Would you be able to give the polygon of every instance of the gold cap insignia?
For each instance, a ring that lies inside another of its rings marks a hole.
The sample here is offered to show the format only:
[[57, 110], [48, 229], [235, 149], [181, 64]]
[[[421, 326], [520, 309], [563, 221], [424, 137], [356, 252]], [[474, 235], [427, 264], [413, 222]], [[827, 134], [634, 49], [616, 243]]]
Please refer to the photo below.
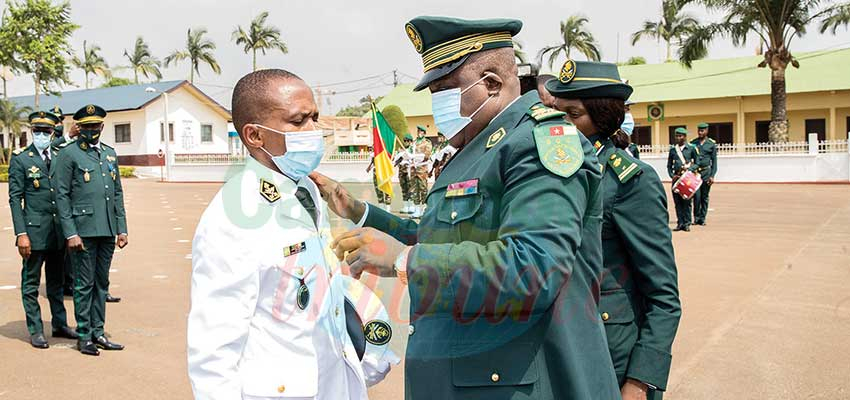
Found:
[[504, 128], [500, 128], [492, 134], [490, 136], [487, 141], [486, 148], [488, 149], [494, 146], [498, 143], [506, 136], [506, 132]]
[[39, 113], [39, 117], [43, 117], [41, 118], [45, 117], [45, 113], [42, 111], [40, 112]]
[[88, 105], [86, 108], [86, 110], [87, 114], [92, 115], [94, 115], [95, 111], [95, 106], [93, 105]]
[[392, 336], [392, 330], [389, 324], [380, 320], [373, 320], [365, 324], [364, 329], [364, 334], [367, 341], [374, 345], [379, 346], [387, 344], [390, 340]]
[[574, 78], [576, 73], [577, 68], [576, 63], [572, 60], [567, 60], [563, 65], [560, 72], [559, 77], [559, 81], [564, 84], [571, 82]]
[[423, 54], [423, 44], [421, 36], [414, 26], [410, 23], [406, 23], [405, 30], [415, 49], [419, 54]]
[[276, 185], [261, 178], [260, 181], [260, 194], [270, 203], [277, 201], [281, 197], [276, 186]]

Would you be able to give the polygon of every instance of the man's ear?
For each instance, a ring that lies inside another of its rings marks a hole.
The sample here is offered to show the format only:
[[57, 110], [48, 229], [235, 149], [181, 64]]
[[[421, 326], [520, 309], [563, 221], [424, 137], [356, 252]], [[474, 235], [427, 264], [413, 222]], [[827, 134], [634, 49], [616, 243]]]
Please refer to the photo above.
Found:
[[262, 135], [260, 135], [260, 129], [256, 125], [252, 124], [245, 124], [242, 129], [242, 139], [245, 146], [253, 148], [260, 148], [264, 146]]
[[504, 82], [498, 74], [493, 71], [484, 71], [485, 77], [483, 81], [488, 91], [488, 94], [492, 96], [497, 95], [501, 90]]

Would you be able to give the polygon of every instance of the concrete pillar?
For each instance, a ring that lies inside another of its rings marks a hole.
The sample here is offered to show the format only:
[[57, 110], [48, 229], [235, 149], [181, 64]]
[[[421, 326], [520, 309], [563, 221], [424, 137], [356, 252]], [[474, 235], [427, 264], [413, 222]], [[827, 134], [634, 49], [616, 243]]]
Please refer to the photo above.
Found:
[[662, 145], [661, 138], [661, 124], [660, 120], [655, 120], [654, 122], [653, 133], [653, 137], [652, 144], [655, 145]]
[[809, 133], [808, 136], [808, 148], [809, 154], [814, 155], [818, 154], [818, 145], [819, 143], [818, 138], [818, 134], [816, 133]]
[[[839, 138], [837, 131], [837, 119], [836, 110], [835, 106], [831, 106], [829, 110], [829, 125], [827, 133], [827, 140], [838, 140]], [[834, 98], [834, 95], [830, 97]]]
[[746, 122], [744, 110], [744, 101], [742, 96], [738, 96], [737, 99], [738, 106], [737, 111], [737, 118], [736, 129], [737, 133], [736, 138], [736, 152], [743, 152], [745, 148], [746, 140]]

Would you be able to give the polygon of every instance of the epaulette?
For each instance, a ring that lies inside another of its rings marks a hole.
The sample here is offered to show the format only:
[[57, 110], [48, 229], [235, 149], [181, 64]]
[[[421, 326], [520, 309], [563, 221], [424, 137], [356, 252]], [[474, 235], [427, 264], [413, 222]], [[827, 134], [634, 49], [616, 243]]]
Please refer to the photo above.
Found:
[[526, 113], [532, 118], [536, 121], [539, 122], [558, 117], [560, 117], [567, 115], [563, 112], [559, 111], [555, 109], [550, 108], [538, 103], [531, 107]]
[[533, 132], [540, 161], [546, 169], [555, 174], [564, 177], [570, 177], [580, 168], [584, 161], [584, 153], [578, 131], [574, 125], [561, 120], [540, 124], [534, 127]]
[[60, 149], [63, 148], [67, 147], [70, 144], [74, 142], [72, 141], [65, 141], [58, 146]]
[[624, 183], [641, 172], [641, 168], [633, 157], [625, 151], [621, 149], [617, 149], [617, 151], [610, 156], [607, 163], [612, 169], [612, 170], [617, 176], [620, 182]]
[[23, 151], [23, 149], [21, 148], [19, 148], [13, 151], [14, 156], [15, 155], [18, 155], [22, 153]]
[[711, 143], [716, 144], [716, 141], [713, 139], [709, 137], [707, 138]]

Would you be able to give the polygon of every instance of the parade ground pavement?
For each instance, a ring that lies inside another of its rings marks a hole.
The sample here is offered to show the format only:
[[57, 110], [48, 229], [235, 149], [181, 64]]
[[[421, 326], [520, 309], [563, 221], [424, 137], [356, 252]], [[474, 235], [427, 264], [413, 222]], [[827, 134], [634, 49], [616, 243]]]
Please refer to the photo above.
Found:
[[[693, 226], [691, 233], [673, 233], [684, 312], [673, 349], [673, 362], [666, 399], [850, 399], [847, 383], [850, 369], [850, 185], [791, 185], [719, 184], [713, 188], [707, 226]], [[107, 305], [106, 331], [112, 339], [127, 346], [123, 352], [102, 352], [100, 357], [85, 357], [74, 349], [75, 341], [49, 338], [49, 313], [42, 283], [40, 302], [51, 348], [39, 351], [29, 345], [20, 295], [21, 260], [16, 250], [8, 205], [1, 206], [0, 223], [7, 244], [0, 249], [0, 400], [53, 398], [66, 400], [129, 399], [191, 399], [191, 390], [186, 371], [186, 321], [189, 308], [191, 264], [191, 241], [198, 218], [221, 184], [163, 184], [152, 180], [126, 179], [124, 185], [129, 228], [129, 247], [116, 251], [111, 273], [111, 294], [124, 298], [121, 303]], [[385, 381], [370, 390], [372, 400], [403, 399], [403, 365], [398, 365]], [[392, 348], [402, 355], [407, 337], [407, 301], [394, 303]], [[356, 195], [370, 199], [375, 196], [370, 184], [349, 185]], [[379, 294], [388, 297], [394, 292], [391, 280], [378, 283]], [[73, 309], [71, 298], [64, 298], [70, 316]], [[346, 227], [336, 220], [336, 233]], [[2, 184], [0, 192], [7, 194], [7, 184]]]

